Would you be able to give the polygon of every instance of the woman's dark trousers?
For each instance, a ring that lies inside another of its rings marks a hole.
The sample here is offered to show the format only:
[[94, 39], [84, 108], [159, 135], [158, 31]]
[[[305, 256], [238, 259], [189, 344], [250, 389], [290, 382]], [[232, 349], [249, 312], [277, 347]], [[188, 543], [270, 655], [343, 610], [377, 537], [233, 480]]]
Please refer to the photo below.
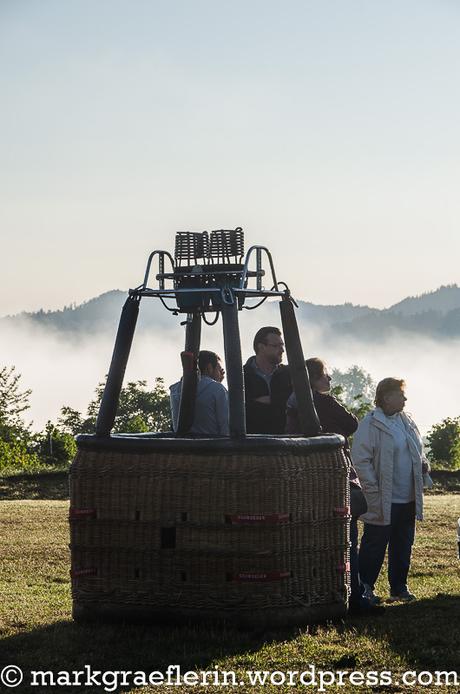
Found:
[[407, 578], [410, 566], [411, 552], [415, 536], [415, 501], [404, 504], [392, 504], [390, 525], [382, 526], [365, 523], [359, 551], [359, 571], [361, 582], [368, 585], [373, 589], [383, 564], [386, 550], [388, 546], [388, 577], [391, 594], [398, 595], [407, 590]]
[[358, 606], [362, 595], [362, 587], [360, 583], [359, 575], [358, 552], [358, 521], [357, 517], [352, 517], [350, 524], [350, 580], [351, 584], [350, 601], [350, 606]]

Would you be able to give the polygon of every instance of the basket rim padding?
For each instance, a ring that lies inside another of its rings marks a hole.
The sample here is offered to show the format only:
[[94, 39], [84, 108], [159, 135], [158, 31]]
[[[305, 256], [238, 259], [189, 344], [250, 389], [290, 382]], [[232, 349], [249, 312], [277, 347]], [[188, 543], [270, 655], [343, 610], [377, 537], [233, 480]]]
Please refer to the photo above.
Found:
[[166, 433], [126, 434], [116, 434], [105, 437], [83, 434], [76, 437], [78, 448], [82, 450], [105, 451], [144, 452], [156, 451], [161, 452], [214, 453], [259, 453], [278, 452], [284, 454], [304, 455], [308, 453], [330, 451], [342, 448], [344, 444], [343, 436], [336, 434], [325, 434], [315, 437], [252, 435], [248, 435], [243, 439], [192, 437], [175, 438], [171, 432]]

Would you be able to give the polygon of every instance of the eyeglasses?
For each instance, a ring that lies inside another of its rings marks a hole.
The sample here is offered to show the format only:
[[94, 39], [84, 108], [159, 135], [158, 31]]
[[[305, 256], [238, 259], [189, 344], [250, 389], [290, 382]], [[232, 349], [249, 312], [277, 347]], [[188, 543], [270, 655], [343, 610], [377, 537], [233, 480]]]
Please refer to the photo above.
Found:
[[280, 348], [284, 349], [285, 346], [283, 342], [278, 343], [274, 344], [272, 343], [264, 342], [265, 345], [274, 348]]

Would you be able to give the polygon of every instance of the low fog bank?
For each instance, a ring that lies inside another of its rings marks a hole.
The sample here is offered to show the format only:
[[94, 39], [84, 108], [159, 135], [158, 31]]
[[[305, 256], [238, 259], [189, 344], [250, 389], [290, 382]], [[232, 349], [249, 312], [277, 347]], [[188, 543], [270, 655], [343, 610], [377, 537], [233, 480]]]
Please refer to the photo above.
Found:
[[[325, 359], [330, 367], [344, 370], [355, 363], [368, 371], [376, 382], [389, 375], [406, 379], [408, 400], [407, 406], [424, 434], [435, 423], [446, 417], [460, 415], [460, 340], [443, 344], [421, 337], [393, 336], [386, 341], [371, 346], [358, 341], [334, 342], [317, 327], [306, 329], [300, 328], [305, 357], [319, 356]], [[104, 379], [110, 365], [115, 330], [109, 335], [89, 336], [77, 343], [67, 341], [57, 334], [52, 335], [38, 328], [31, 329], [24, 324], [19, 327], [2, 327], [0, 333], [2, 348], [0, 366], [15, 365], [18, 373], [22, 374], [21, 389], [31, 388], [30, 408], [26, 417], [32, 421], [34, 430], [42, 429], [47, 420], [56, 421], [62, 406], [67, 405], [84, 412], [98, 383]], [[180, 378], [180, 352], [183, 348], [184, 328], [180, 326], [181, 317], [170, 316], [170, 328], [161, 327], [157, 332], [140, 330], [135, 336], [124, 382], [141, 379], [152, 385], [156, 377], [163, 377], [167, 386]], [[241, 339], [244, 362], [252, 353], [252, 341], [255, 331], [264, 324], [277, 324], [272, 307], [266, 306], [255, 312], [242, 312], [241, 317]], [[202, 347], [214, 350], [223, 355], [222, 324], [220, 319], [215, 327], [203, 326]]]

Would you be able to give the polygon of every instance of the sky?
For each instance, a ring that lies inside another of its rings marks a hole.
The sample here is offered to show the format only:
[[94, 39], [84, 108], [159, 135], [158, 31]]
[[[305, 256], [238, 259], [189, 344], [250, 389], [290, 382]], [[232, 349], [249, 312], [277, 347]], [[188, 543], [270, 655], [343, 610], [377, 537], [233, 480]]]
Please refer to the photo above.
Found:
[[459, 254], [460, 94], [460, 4], [454, 0], [286, 0], [173, 0], [0, 0], [0, 228], [3, 264], [0, 279], [0, 316], [26, 310], [51, 309], [86, 300], [107, 290], [140, 285], [149, 252], [155, 248], [172, 249], [175, 231], [244, 227], [247, 245], [261, 242], [272, 249], [279, 279], [287, 281], [295, 297], [319, 303], [355, 303], [383, 307], [447, 283], [459, 283]]

